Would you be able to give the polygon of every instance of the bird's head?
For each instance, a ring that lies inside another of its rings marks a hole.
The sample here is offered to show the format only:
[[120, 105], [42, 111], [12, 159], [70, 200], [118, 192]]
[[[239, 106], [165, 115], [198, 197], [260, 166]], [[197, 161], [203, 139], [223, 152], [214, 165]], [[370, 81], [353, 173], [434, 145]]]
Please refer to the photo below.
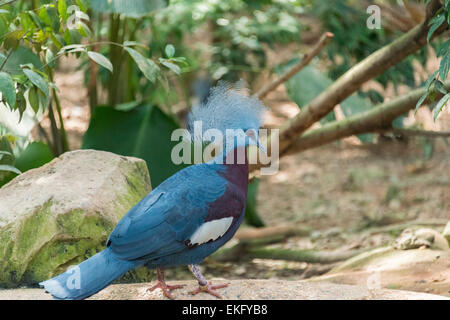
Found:
[[208, 140], [211, 136], [211, 132], [216, 132], [221, 134], [224, 141], [224, 145], [227, 149], [255, 145], [265, 151], [260, 142], [258, 134], [258, 130], [262, 123], [262, 115], [266, 108], [256, 97], [250, 96], [249, 91], [244, 81], [241, 80], [234, 84], [221, 81], [216, 86], [211, 88], [208, 98], [203, 103], [193, 107], [188, 117], [188, 128], [191, 133], [195, 137], [196, 132], [199, 133], [195, 128], [196, 123], [201, 125], [202, 140]]

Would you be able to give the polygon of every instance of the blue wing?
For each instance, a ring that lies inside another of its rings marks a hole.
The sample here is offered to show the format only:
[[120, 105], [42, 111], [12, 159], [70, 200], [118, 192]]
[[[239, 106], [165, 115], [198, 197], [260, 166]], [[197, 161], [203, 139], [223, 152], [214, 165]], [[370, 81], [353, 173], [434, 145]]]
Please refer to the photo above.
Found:
[[221, 166], [200, 164], [188, 167], [180, 171], [166, 180], [151, 192], [126, 214], [117, 225], [106, 243], [119, 258], [129, 260], [158, 258], [164, 256], [187, 250], [185, 242], [188, 238], [203, 222], [208, 213], [207, 208], [209, 204], [221, 196], [225, 191], [227, 182], [220, 174]]

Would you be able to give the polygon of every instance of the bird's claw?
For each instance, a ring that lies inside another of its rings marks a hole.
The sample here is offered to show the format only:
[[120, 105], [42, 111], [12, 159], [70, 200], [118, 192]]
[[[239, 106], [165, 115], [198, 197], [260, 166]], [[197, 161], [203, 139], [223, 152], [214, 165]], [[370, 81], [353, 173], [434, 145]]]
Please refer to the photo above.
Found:
[[191, 295], [195, 295], [201, 292], [204, 292], [212, 295], [220, 299], [222, 299], [222, 296], [218, 293], [214, 291], [214, 290], [227, 287], [229, 285], [228, 283], [216, 285], [212, 285], [211, 282], [210, 283], [203, 286], [200, 285], [196, 290], [190, 292]]
[[160, 289], [161, 289], [164, 296], [172, 300], [176, 298], [169, 292], [172, 290], [182, 288], [185, 286], [183, 285], [169, 285], [164, 282], [160, 281], [159, 281], [152, 287], [146, 290], [151, 292], [159, 288]]

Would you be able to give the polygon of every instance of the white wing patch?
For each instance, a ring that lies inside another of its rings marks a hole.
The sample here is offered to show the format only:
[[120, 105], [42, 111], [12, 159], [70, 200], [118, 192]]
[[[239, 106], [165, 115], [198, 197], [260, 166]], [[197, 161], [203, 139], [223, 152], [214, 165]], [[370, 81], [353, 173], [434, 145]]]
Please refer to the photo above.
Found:
[[211, 240], [215, 240], [224, 235], [231, 225], [232, 223], [233, 217], [228, 217], [206, 222], [199, 227], [190, 238], [190, 244], [192, 245], [205, 243]]

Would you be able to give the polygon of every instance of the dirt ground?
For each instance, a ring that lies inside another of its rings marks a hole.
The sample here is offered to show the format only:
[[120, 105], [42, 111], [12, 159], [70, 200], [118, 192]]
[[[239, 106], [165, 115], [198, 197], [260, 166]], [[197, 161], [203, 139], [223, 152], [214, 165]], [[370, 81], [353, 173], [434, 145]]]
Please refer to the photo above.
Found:
[[[431, 139], [434, 151], [430, 159], [425, 158], [426, 145], [421, 137], [400, 140], [381, 136], [375, 144], [361, 146], [355, 137], [280, 159], [280, 171], [274, 175], [261, 177], [257, 209], [267, 226], [297, 223], [310, 227], [314, 230], [310, 237], [294, 237], [276, 246], [290, 248], [320, 250], [345, 250], [361, 248], [373, 248], [388, 244], [394, 240], [395, 233], [383, 232], [367, 233], [369, 229], [401, 222], [430, 219], [450, 220], [450, 147], [441, 139]], [[332, 265], [318, 265], [301, 262], [293, 262], [265, 259], [255, 259], [246, 261], [219, 263], [207, 259], [202, 267], [208, 277], [220, 277], [230, 279], [303, 279], [328, 271]], [[63, 114], [71, 148], [76, 149], [80, 147], [83, 133], [87, 130], [89, 118], [87, 91], [83, 86], [83, 73], [71, 67], [71, 60], [60, 64], [64, 67], [55, 76], [63, 109]], [[298, 106], [288, 100], [284, 88], [280, 87], [263, 102], [271, 108], [266, 117], [266, 126], [275, 127], [299, 112]], [[415, 122], [430, 130], [450, 130], [450, 112], [444, 112], [437, 122], [433, 122], [428, 108], [421, 108], [415, 118], [412, 113], [406, 121], [411, 124]], [[192, 279], [190, 273], [184, 268], [167, 270], [167, 279]], [[386, 91], [387, 99], [394, 96], [392, 89]], [[437, 225], [434, 229], [441, 231], [443, 226]], [[49, 127], [45, 119], [42, 126]]]

